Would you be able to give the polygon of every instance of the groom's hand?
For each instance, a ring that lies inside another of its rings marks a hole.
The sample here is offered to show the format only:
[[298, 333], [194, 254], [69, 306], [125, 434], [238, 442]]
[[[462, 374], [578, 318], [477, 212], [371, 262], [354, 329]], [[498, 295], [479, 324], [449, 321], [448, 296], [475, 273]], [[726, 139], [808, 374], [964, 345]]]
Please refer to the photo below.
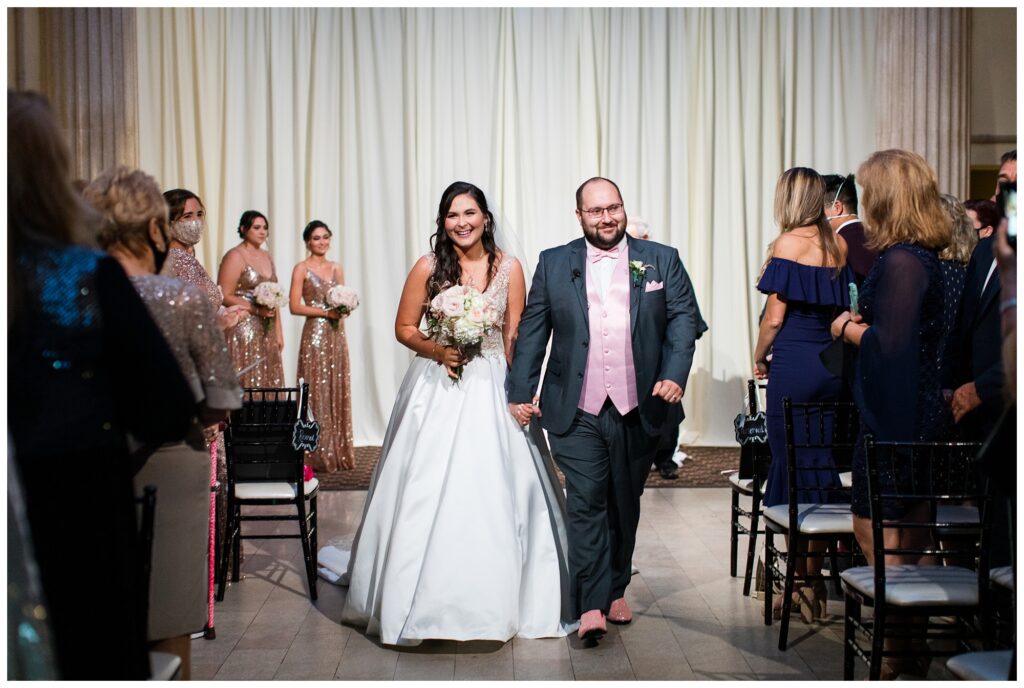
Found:
[[661, 380], [656, 383], [652, 392], [652, 396], [659, 397], [669, 403], [678, 403], [682, 398], [684, 391], [678, 384], [670, 380]]

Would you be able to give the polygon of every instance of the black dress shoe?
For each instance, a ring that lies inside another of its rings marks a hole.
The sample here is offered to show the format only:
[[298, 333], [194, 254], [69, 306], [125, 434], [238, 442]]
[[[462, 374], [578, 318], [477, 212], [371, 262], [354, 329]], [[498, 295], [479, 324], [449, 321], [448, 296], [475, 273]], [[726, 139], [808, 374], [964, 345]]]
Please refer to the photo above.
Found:
[[663, 479], [670, 480], [675, 480], [679, 478], [677, 469], [674, 465], [670, 467], [663, 467], [658, 469], [660, 474]]

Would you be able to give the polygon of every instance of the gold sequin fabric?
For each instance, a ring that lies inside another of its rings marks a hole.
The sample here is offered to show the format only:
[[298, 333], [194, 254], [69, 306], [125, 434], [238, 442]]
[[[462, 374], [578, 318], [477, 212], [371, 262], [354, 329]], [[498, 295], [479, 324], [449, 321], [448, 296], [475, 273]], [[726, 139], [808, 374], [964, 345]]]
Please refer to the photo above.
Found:
[[[276, 344], [276, 324], [266, 327], [264, 318], [245, 312], [235, 327], [228, 329], [225, 333], [228, 349], [236, 371], [246, 371], [239, 374], [239, 379], [243, 387], [284, 387], [284, 375], [281, 353]], [[236, 286], [235, 295], [243, 298], [251, 303], [255, 303], [254, 290], [258, 284], [268, 281], [277, 282], [276, 274], [266, 278], [261, 275], [250, 265], [246, 264]], [[279, 310], [277, 317], [282, 317]]]
[[227, 410], [241, 408], [241, 390], [223, 337], [216, 323], [213, 310], [206, 296], [195, 286], [174, 278], [158, 275], [131, 276], [131, 281], [166, 340], [192, 390], [197, 401], [203, 400], [209, 408]]
[[[306, 460], [316, 471], [330, 473], [355, 466], [351, 411], [351, 393], [349, 355], [343, 319], [338, 321], [336, 330], [327, 318], [307, 317], [303, 328], [299, 353], [297, 378], [303, 378], [309, 385], [311, 410], [320, 427], [319, 445], [315, 452], [307, 453]], [[302, 296], [306, 305], [316, 308], [327, 308], [326, 296], [329, 289], [337, 284], [332, 280], [324, 281], [312, 271], [308, 270], [302, 287]]]
[[211, 278], [200, 262], [189, 252], [181, 249], [171, 248], [165, 261], [161, 274], [170, 277], [174, 277], [199, 288], [208, 299], [215, 312], [223, 303], [223, 294], [221, 288]]

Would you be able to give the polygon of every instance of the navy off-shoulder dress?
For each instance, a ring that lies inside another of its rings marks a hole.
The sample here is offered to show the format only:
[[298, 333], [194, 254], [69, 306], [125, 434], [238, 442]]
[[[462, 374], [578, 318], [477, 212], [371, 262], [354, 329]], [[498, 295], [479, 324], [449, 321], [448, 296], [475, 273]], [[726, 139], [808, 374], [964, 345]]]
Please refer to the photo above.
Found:
[[[852, 271], [847, 265], [838, 271], [834, 268], [806, 265], [773, 256], [767, 265], [757, 286], [765, 294], [774, 293], [787, 304], [784, 322], [773, 343], [767, 390], [767, 429], [772, 458], [764, 500], [765, 507], [788, 503], [788, 481], [782, 400], [787, 397], [800, 403], [836, 401], [840, 395], [841, 379], [831, 374], [821, 362], [820, 354], [832, 341], [830, 326], [836, 314], [849, 306], [848, 284], [855, 279]], [[839, 477], [834, 471], [804, 471], [798, 473], [798, 488], [839, 487]], [[797, 454], [798, 466], [830, 466], [833, 461], [829, 450], [800, 449]], [[797, 494], [800, 503], [814, 503], [829, 500], [835, 493], [808, 489]]]

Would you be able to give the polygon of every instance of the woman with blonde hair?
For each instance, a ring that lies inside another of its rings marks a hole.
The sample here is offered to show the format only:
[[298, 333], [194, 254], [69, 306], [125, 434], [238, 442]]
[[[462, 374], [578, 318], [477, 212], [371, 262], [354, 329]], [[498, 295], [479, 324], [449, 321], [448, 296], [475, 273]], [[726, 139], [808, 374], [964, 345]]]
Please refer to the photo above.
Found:
[[197, 402], [197, 416], [185, 441], [159, 446], [134, 478], [137, 492], [150, 483], [158, 488], [149, 600], [148, 637], [154, 647], [182, 657], [182, 679], [190, 678], [190, 634], [203, 630], [207, 617], [207, 606], [210, 463], [203, 442], [202, 428], [226, 419], [227, 411], [241, 407], [241, 391], [209, 298], [194, 285], [158, 274], [167, 252], [167, 205], [154, 179], [140, 170], [118, 167], [101, 174], [87, 186], [82, 194], [105, 218], [98, 242], [121, 264], [171, 348]]
[[[846, 241], [833, 230], [825, 214], [825, 182], [814, 169], [799, 167], [784, 171], [776, 186], [774, 215], [781, 232], [771, 245], [769, 256], [756, 288], [769, 296], [755, 349], [755, 377], [768, 380], [766, 413], [772, 458], [764, 500], [765, 507], [789, 503], [786, 443], [782, 405], [784, 397], [799, 403], [837, 401], [841, 388], [841, 379], [826, 369], [819, 356], [832, 341], [828, 327], [836, 308], [845, 308], [849, 301], [847, 286], [854, 278], [852, 270], [846, 266]], [[821, 503], [836, 494], [824, 488], [840, 487], [836, 472], [810, 470], [799, 472], [799, 503]], [[819, 580], [800, 594], [803, 618], [816, 618], [823, 613], [827, 596], [824, 584]], [[800, 450], [797, 455], [798, 465], [809, 467], [827, 467], [833, 464], [828, 450]], [[811, 557], [795, 572], [799, 577], [820, 575], [821, 559]], [[775, 615], [780, 615], [784, 598], [776, 598]], [[824, 542], [810, 544], [823, 548]]]
[[[949, 410], [942, 398], [937, 362], [943, 331], [944, 286], [938, 252], [949, 246], [952, 232], [950, 218], [943, 209], [934, 172], [919, 154], [894, 148], [872, 154], [857, 173], [863, 187], [862, 203], [869, 242], [881, 255], [861, 288], [859, 316], [844, 312], [832, 324], [833, 335], [860, 347], [853, 392], [861, 415], [862, 433], [873, 435], [878, 441], [940, 441], [949, 427]], [[863, 551], [872, 559], [872, 535], [863, 444], [859, 441], [854, 455], [852, 505], [855, 534]], [[915, 657], [883, 660], [882, 676], [892, 678], [901, 673], [923, 674], [927, 669], [928, 656], [924, 652]], [[894, 474], [881, 476], [890, 492], [896, 485], [901, 493], [910, 494], [914, 479], [909, 466], [897, 466]], [[927, 504], [883, 504], [884, 518], [913, 520], [916, 512]], [[886, 533], [912, 547], [916, 538], [929, 538], [929, 533], [910, 528]], [[892, 554], [890, 564], [914, 564], [920, 559]]]

